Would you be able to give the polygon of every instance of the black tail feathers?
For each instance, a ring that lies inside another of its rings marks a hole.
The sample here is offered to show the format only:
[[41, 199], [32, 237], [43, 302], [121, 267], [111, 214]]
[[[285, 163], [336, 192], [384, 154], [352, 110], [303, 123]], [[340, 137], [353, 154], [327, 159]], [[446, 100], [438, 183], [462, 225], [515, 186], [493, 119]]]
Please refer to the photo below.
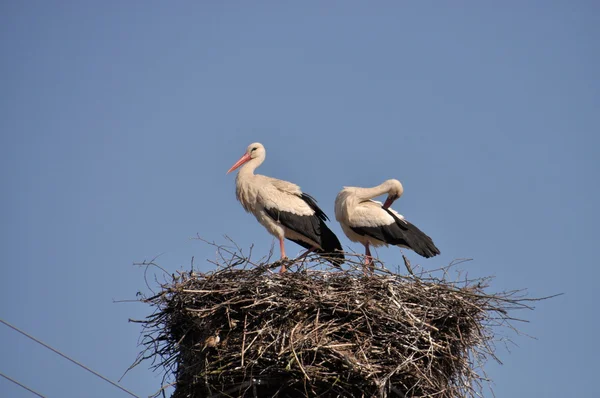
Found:
[[413, 250], [418, 254], [426, 258], [433, 257], [440, 254], [440, 250], [436, 247], [432, 239], [413, 224], [405, 220], [403, 220], [406, 224], [406, 232], [405, 236], [406, 246]]
[[328, 228], [325, 222], [321, 222], [321, 244], [322, 250], [318, 250], [319, 254], [320, 254], [335, 266], [340, 267], [344, 263], [345, 259], [342, 246], [339, 240], [335, 234]]

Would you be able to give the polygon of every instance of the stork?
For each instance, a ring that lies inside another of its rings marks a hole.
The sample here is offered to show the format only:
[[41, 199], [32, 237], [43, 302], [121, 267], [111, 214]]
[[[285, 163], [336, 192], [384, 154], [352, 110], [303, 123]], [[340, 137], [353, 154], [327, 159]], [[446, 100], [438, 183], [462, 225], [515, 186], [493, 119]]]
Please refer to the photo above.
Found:
[[[428, 258], [440, 254], [439, 250], [434, 244], [431, 238], [397, 212], [390, 208], [391, 204], [403, 194], [403, 187], [399, 180], [390, 179], [377, 186], [371, 188], [351, 187], [344, 187], [336, 197], [335, 206], [335, 213], [336, 219], [341, 225], [343, 231], [351, 241], [362, 243], [365, 247], [365, 266], [372, 266], [372, 258], [370, 250], [370, 245], [375, 247], [393, 245], [410, 249], [423, 257]], [[387, 193], [388, 196], [383, 204], [372, 199]]]
[[[286, 258], [284, 243], [284, 238], [292, 241], [309, 250], [304, 255], [314, 251], [320, 254], [337, 267], [345, 261], [341, 245], [337, 237], [324, 223], [329, 219], [318, 206], [315, 199], [311, 196], [302, 192], [299, 186], [290, 182], [261, 175], [254, 174], [255, 169], [262, 164], [266, 156], [266, 151], [263, 145], [259, 143], [249, 145], [244, 155], [228, 170], [226, 174], [240, 168], [236, 178], [236, 195], [245, 210], [254, 214], [259, 223], [265, 227], [267, 231], [279, 240], [281, 255], [282, 260]], [[281, 265], [280, 273], [286, 272], [285, 264]]]

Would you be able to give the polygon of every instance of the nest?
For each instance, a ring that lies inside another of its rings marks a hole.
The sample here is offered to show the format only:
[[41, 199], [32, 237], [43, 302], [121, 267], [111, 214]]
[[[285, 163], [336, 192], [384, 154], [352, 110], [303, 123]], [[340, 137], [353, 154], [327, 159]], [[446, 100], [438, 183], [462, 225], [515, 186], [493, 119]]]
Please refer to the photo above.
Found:
[[364, 275], [359, 259], [347, 261], [344, 270], [334, 269], [317, 257], [286, 263], [292, 270], [282, 274], [275, 272], [279, 262], [253, 262], [239, 252], [219, 247], [220, 258], [215, 271], [208, 273], [180, 272], [162, 284], [159, 293], [141, 300], [153, 306], [155, 312], [144, 321], [143, 344], [145, 348], [134, 365], [145, 359], [152, 359], [154, 367], [165, 371], [165, 376], [174, 378], [174, 398], [222, 397], [475, 397], [482, 393], [485, 379], [480, 365], [490, 357], [494, 358], [494, 329], [499, 326], [512, 327], [508, 310], [530, 308], [518, 291], [492, 295], [484, 293], [487, 280], [446, 281], [448, 270], [443, 268], [440, 279], [429, 274], [404, 276], [387, 271], [380, 263], [375, 275]]

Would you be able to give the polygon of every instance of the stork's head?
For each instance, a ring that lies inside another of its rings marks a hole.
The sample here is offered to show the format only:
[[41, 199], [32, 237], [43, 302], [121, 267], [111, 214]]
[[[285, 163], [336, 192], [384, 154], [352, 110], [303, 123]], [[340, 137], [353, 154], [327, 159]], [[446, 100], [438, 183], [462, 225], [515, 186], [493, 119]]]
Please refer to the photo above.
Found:
[[251, 143], [248, 147], [245, 153], [227, 172], [227, 174], [235, 170], [250, 160], [259, 158], [262, 161], [258, 164], [262, 163], [266, 155], [266, 151], [264, 147], [261, 143]]
[[388, 196], [382, 207], [386, 209], [391, 206], [393, 202], [399, 198], [403, 193], [403, 187], [399, 180], [391, 179], [384, 182], [388, 188]]

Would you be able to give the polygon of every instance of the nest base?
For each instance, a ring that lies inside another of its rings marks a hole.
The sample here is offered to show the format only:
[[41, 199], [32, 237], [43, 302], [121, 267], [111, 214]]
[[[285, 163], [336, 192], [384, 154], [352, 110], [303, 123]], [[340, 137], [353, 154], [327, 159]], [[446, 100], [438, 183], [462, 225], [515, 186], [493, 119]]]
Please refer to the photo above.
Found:
[[474, 397], [481, 393], [483, 378], [475, 370], [494, 352], [492, 328], [508, 322], [507, 309], [527, 307], [512, 292], [495, 295], [484, 294], [485, 280], [454, 282], [423, 276], [400, 276], [384, 270], [369, 276], [365, 276], [358, 261], [345, 270], [331, 269], [317, 258], [312, 259], [313, 268], [281, 274], [272, 271], [279, 263], [252, 264], [249, 259], [237, 254], [211, 274], [183, 273], [161, 286], [160, 294], [143, 299], [157, 310], [144, 321], [146, 350], [139, 359], [154, 358], [156, 367], [175, 377], [174, 398], [221, 397]]

